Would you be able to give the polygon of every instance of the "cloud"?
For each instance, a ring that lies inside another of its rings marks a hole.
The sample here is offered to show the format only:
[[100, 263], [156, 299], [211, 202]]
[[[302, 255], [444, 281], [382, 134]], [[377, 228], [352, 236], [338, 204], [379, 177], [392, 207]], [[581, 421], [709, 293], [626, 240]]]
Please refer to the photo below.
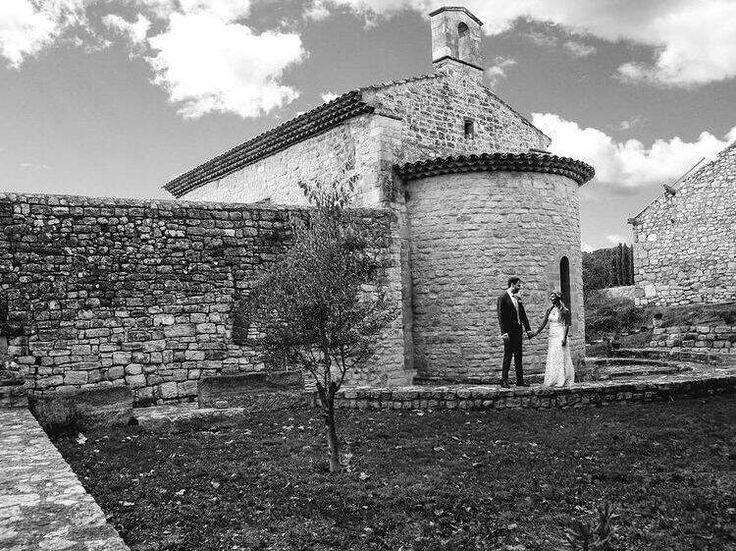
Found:
[[584, 58], [593, 55], [597, 52], [597, 48], [591, 45], [587, 45], [583, 43], [572, 40], [564, 42], [563, 46], [567, 52], [571, 54], [574, 58]]
[[[627, 41], [652, 47], [652, 60], [647, 62], [631, 61], [622, 65], [619, 70], [622, 78], [632, 82], [644, 82], [658, 85], [688, 87], [729, 79], [736, 76], [736, 3], [732, 0], [619, 0], [615, 2], [593, 2], [589, 0], [520, 0], [512, 3], [507, 0], [468, 0], [463, 4], [484, 22], [484, 33], [495, 35], [507, 31], [519, 20], [527, 19], [562, 26], [569, 32], [582, 36], [590, 35], [610, 42]], [[349, 7], [358, 13], [371, 17], [396, 15], [407, 8], [423, 14], [444, 4], [444, 0], [332, 0], [332, 4]]]
[[549, 49], [552, 49], [556, 47], [559, 41], [557, 37], [541, 31], [532, 31], [522, 35], [523, 38], [536, 46]]
[[41, 3], [28, 0], [0, 0], [0, 56], [5, 58], [9, 66], [18, 69], [28, 56], [36, 56], [66, 31], [85, 22], [85, 17], [83, 11], [85, 0], [59, 0]]
[[225, 20], [216, 13], [205, 11], [184, 14], [176, 13], [171, 16], [169, 29], [148, 39], [155, 56], [147, 58], [155, 73], [154, 82], [168, 90], [171, 101], [179, 105], [179, 111], [185, 118], [196, 118], [210, 112], [231, 112], [243, 117], [255, 117], [292, 101], [299, 95], [296, 90], [279, 82], [285, 69], [303, 59], [306, 55], [299, 35], [272, 31], [256, 34], [245, 25]]
[[497, 56], [494, 61], [494, 65], [486, 69], [485, 73], [490, 82], [491, 86], [495, 87], [498, 82], [507, 76], [506, 73], [507, 69], [517, 64], [517, 63], [514, 59]]
[[646, 117], [639, 115], [634, 115], [628, 119], [621, 121], [618, 126], [618, 129], [624, 131], [630, 130], [633, 128], [643, 125], [646, 121]]
[[314, 21], [322, 21], [328, 18], [331, 13], [326, 4], [325, 0], [315, 0], [312, 4], [307, 6], [304, 13], [304, 17], [309, 20]]
[[581, 251], [586, 252], [591, 252], [596, 249], [588, 243], [582, 240], [581, 245]]
[[337, 94], [333, 92], [326, 92], [321, 94], [321, 98], [324, 103], [327, 103], [339, 97], [339, 94]]
[[141, 14], [138, 14], [137, 19], [134, 23], [128, 21], [120, 16], [114, 14], [110, 14], [103, 17], [102, 21], [105, 26], [128, 39], [133, 46], [140, 46], [144, 44], [146, 39], [147, 33], [151, 26], [151, 21]]
[[661, 184], [674, 181], [688, 169], [702, 158], [710, 159], [736, 138], [736, 126], [732, 128], [724, 138], [720, 139], [707, 132], [702, 132], [695, 142], [686, 142], [678, 137], [656, 140], [650, 147], [646, 147], [641, 141], [634, 139], [618, 142], [602, 131], [594, 128], [581, 128], [577, 123], [566, 120], [554, 114], [532, 113], [532, 123], [553, 139], [549, 151], [582, 160], [592, 165], [596, 170], [596, 180], [619, 190], [631, 189], [652, 184]]
[[631, 240], [630, 237], [627, 237], [620, 234], [612, 234], [606, 236], [606, 240], [612, 244], [627, 243]]

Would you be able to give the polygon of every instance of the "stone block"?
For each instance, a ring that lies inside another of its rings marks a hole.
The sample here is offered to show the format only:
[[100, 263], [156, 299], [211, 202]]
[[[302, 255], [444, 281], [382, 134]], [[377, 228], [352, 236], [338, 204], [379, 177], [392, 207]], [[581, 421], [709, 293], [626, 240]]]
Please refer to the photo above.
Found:
[[198, 402], [200, 408], [209, 407], [222, 407], [222, 403], [227, 403], [227, 407], [242, 407], [255, 411], [267, 411], [305, 405], [304, 380], [300, 372], [264, 372], [249, 374], [228, 376], [204, 377], [199, 381], [198, 390]]
[[109, 426], [127, 423], [132, 416], [133, 409], [133, 395], [130, 389], [126, 387], [107, 387], [78, 391], [48, 392], [40, 396], [29, 396], [31, 410], [42, 426], [47, 429], [53, 429], [75, 424], [81, 429], [92, 427]]
[[172, 399], [178, 397], [178, 386], [176, 382], [167, 382], [160, 385], [160, 394], [163, 399]]
[[166, 326], [164, 329], [164, 333], [167, 338], [188, 337], [196, 335], [196, 330], [195, 325], [191, 324], [176, 324], [178, 325]]

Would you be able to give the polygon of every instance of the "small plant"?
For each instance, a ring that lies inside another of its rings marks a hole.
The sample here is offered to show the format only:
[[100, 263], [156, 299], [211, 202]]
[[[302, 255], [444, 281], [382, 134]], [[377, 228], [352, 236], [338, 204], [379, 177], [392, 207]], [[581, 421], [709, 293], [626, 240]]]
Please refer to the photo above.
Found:
[[576, 519], [572, 521], [567, 529], [565, 534], [568, 544], [568, 548], [572, 551], [609, 551], [613, 550], [612, 543], [617, 530], [616, 521], [618, 517], [613, 506], [608, 502], [597, 508], [598, 518], [595, 525], [585, 522]]

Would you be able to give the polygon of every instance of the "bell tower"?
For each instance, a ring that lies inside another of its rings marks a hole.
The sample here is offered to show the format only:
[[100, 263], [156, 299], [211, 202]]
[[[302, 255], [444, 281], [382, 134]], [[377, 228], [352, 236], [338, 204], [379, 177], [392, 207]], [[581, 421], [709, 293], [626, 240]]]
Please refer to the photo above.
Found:
[[442, 7], [429, 14], [431, 23], [432, 41], [432, 58], [436, 73], [451, 68], [460, 69], [475, 76], [482, 77], [483, 72], [482, 43], [481, 27], [484, 24], [467, 9], [463, 7]]

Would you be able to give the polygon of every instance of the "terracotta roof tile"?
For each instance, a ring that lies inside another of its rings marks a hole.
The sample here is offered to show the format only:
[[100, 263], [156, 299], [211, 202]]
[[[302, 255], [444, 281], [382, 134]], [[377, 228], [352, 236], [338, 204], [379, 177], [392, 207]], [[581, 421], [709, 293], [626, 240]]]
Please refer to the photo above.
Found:
[[590, 165], [574, 159], [545, 153], [490, 153], [455, 156], [436, 158], [410, 163], [394, 167], [405, 180], [411, 180], [445, 174], [486, 171], [506, 171], [539, 172], [567, 176], [581, 185], [593, 178], [595, 171]]

